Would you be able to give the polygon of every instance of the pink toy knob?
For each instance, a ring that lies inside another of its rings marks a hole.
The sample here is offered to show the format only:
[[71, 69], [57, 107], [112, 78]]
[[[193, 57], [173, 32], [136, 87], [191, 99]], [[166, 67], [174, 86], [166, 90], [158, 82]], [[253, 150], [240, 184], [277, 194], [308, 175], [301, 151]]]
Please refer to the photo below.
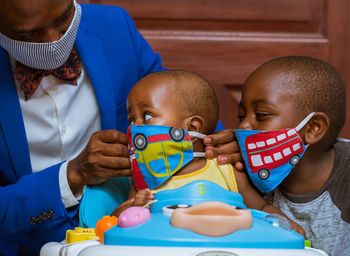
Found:
[[148, 208], [137, 206], [133, 206], [123, 211], [120, 215], [118, 219], [118, 226], [123, 228], [136, 226], [143, 223], [148, 220], [151, 216], [150, 210]]

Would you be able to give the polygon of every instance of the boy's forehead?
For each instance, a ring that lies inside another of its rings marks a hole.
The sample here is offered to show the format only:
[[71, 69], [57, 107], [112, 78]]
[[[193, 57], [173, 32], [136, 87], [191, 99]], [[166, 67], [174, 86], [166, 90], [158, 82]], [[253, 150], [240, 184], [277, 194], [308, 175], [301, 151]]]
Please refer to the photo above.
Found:
[[248, 79], [244, 86], [253, 84], [255, 86], [260, 86], [267, 89], [267, 88], [275, 90], [283, 90], [281, 91], [291, 90], [296, 91], [300, 85], [301, 87], [303, 82], [298, 81], [300, 75], [296, 72], [292, 70], [282, 69], [276, 68], [274, 69], [262, 68], [253, 73]]
[[169, 104], [178, 99], [177, 94], [178, 93], [175, 89], [175, 86], [171, 83], [173, 83], [171, 79], [155, 79], [142, 79], [134, 86], [130, 92], [127, 100], [128, 104], [141, 104], [145, 105], [146, 104], [152, 106], [160, 106], [165, 104]]
[[296, 87], [295, 78], [296, 75], [292, 72], [280, 70], [273, 70], [263, 69], [259, 70], [249, 77], [244, 85], [243, 90], [243, 95], [248, 98], [252, 100], [260, 99], [261, 101], [272, 102], [276, 102], [287, 97], [288, 101], [293, 102], [296, 97], [288, 97], [298, 92]]
[[154, 94], [158, 94], [160, 93], [165, 94], [171, 91], [173, 87], [173, 81], [170, 79], [166, 79], [159, 77], [160, 78], [154, 77], [146, 77], [138, 82], [134, 87], [131, 92], [131, 94], [141, 94], [145, 95]]

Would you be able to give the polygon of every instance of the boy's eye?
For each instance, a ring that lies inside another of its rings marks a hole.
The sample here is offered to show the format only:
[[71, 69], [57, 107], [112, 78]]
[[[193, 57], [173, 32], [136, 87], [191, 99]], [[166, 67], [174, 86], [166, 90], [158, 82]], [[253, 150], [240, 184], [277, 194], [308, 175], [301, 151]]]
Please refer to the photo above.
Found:
[[255, 115], [257, 120], [261, 120], [269, 116], [269, 114], [267, 113], [256, 113]]
[[152, 115], [147, 113], [145, 114], [144, 115], [144, 120], [146, 121], [152, 118]]
[[129, 119], [128, 121], [129, 125], [134, 125], [134, 123], [135, 123], [133, 119]]
[[240, 122], [242, 122], [244, 120], [245, 116], [246, 115], [241, 114], [237, 114], [239, 115], [237, 116]]

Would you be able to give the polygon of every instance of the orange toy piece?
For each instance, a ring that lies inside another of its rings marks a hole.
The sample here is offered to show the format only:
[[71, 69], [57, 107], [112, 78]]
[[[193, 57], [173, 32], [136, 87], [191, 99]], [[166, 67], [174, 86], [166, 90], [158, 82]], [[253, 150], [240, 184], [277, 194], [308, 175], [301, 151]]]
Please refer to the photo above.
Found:
[[112, 216], [106, 215], [107, 216], [103, 216], [102, 219], [98, 220], [96, 224], [96, 234], [99, 238], [100, 242], [104, 242], [103, 241], [104, 232], [116, 225], [118, 224], [118, 219], [116, 216]]

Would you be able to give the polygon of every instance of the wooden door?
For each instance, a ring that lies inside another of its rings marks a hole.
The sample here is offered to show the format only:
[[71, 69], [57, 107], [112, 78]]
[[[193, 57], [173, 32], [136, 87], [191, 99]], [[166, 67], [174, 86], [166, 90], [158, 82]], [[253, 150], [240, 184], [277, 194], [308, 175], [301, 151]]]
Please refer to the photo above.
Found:
[[[347, 99], [350, 100], [350, 56], [349, 52], [350, 42], [349, 24], [350, 1], [344, 0], [213, 0], [89, 0], [79, 2], [111, 4], [124, 7], [133, 17], [137, 27], [151, 45], [153, 49], [161, 55], [165, 67], [187, 69], [200, 73], [212, 82], [218, 95], [221, 110], [220, 119], [226, 127], [235, 127], [237, 123], [237, 108], [242, 84], [248, 75], [258, 66], [266, 61], [276, 57], [291, 55], [304, 55], [322, 59], [335, 66], [342, 75], [347, 87]], [[350, 112], [348, 107], [346, 124], [340, 135], [350, 139]]]

